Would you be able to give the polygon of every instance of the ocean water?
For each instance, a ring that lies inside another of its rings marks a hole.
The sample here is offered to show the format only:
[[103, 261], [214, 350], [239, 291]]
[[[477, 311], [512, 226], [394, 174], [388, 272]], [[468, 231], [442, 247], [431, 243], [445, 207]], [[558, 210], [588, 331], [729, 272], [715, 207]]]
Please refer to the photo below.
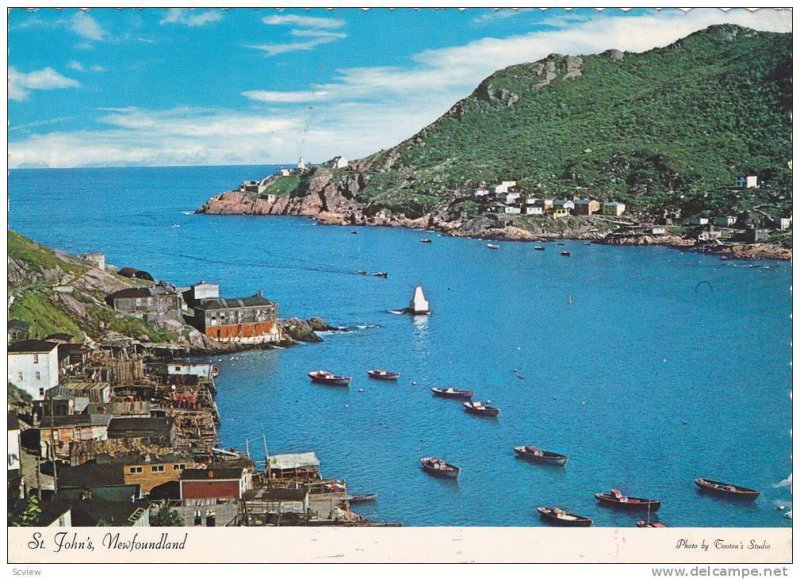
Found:
[[[664, 503], [657, 517], [669, 526], [791, 526], [777, 506], [791, 507], [790, 487], [778, 485], [791, 473], [791, 264], [773, 261], [736, 262], [658, 247], [609, 247], [576, 242], [548, 243], [542, 253], [525, 243], [500, 242], [496, 252], [477, 240], [448, 238], [418, 231], [386, 228], [323, 227], [302, 218], [191, 215], [207, 197], [272, 171], [266, 166], [11, 171], [9, 178], [9, 226], [41, 242], [71, 252], [102, 251], [115, 266], [134, 266], [179, 285], [205, 280], [220, 282], [224, 296], [250, 295], [260, 289], [278, 303], [281, 316], [319, 316], [353, 331], [326, 335], [322, 344], [212, 358], [222, 368], [218, 383], [222, 443], [263, 456], [262, 434], [271, 453], [315, 451], [328, 478], [346, 478], [351, 492], [377, 492], [379, 501], [358, 510], [377, 520], [410, 525], [539, 526], [538, 505], [558, 506], [593, 518], [597, 526], [631, 526], [643, 517], [598, 506], [593, 493], [616, 487], [633, 496], [658, 498]], [[490, 400], [502, 409], [497, 420], [466, 415], [459, 402], [431, 397], [431, 386], [474, 388], [477, 400]], [[700, 476], [751, 486], [763, 492], [754, 504], [739, 504], [700, 494], [692, 481]], [[534, 465], [515, 459], [514, 445], [535, 444], [571, 457], [565, 469]], [[418, 459], [435, 454], [463, 467], [458, 483], [433, 479], [420, 471]], [[405, 306], [416, 284], [422, 284], [434, 313], [427, 319], [393, 315], [386, 310]], [[305, 373], [320, 368], [354, 376], [349, 390], [311, 384]], [[402, 373], [398, 383], [370, 381], [365, 371], [378, 366]], [[388, 280], [354, 274], [356, 270], [389, 271]]]

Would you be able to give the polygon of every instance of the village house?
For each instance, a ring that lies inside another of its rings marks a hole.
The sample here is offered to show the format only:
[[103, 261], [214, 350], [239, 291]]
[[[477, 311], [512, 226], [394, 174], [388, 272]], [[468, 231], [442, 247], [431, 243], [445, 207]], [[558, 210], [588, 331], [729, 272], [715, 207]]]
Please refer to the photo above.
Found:
[[735, 184], [736, 188], [758, 188], [760, 184], [758, 176], [737, 176]]
[[164, 365], [167, 376], [195, 376], [209, 380], [213, 377], [214, 371], [214, 366], [209, 363], [200, 363], [180, 361], [172, 361]]
[[282, 177], [287, 177], [291, 175], [291, 169], [281, 168], [280, 170], [276, 172], [276, 175], [278, 175]]
[[625, 212], [626, 206], [624, 203], [619, 202], [615, 201], [605, 202], [602, 208], [602, 214], [612, 216], [621, 216]]
[[554, 204], [554, 200], [550, 198], [541, 198], [535, 200], [534, 205], [542, 208], [545, 213], [552, 209]]
[[783, 231], [783, 230], [787, 230], [791, 228], [792, 226], [792, 217], [787, 217], [789, 218], [780, 218], [779, 223], [779, 229]]
[[[61, 384], [47, 390], [43, 401], [36, 401], [34, 405], [39, 416], [65, 416], [84, 413], [91, 403], [106, 403], [110, 401], [111, 389], [108, 383], [71, 382], [66, 384]], [[99, 412], [103, 414], [111, 412]]]
[[189, 323], [207, 336], [215, 340], [245, 343], [260, 343], [281, 341], [282, 337], [277, 321], [277, 304], [265, 298], [259, 291], [256, 295], [245, 298], [211, 298], [198, 300], [193, 304], [194, 315], [188, 318]]
[[41, 422], [40, 429], [41, 453], [43, 457], [56, 457], [66, 459], [70, 458], [70, 445], [73, 441], [78, 442], [104, 440], [108, 439], [108, 431], [111, 415], [96, 415], [81, 414], [77, 415], [55, 416], [44, 416]]
[[340, 169], [347, 168], [349, 164], [348, 160], [342, 156], [335, 156], [324, 164], [327, 167], [334, 169]]
[[519, 202], [520, 197], [520, 193], [512, 192], [504, 192], [497, 195], [497, 200], [501, 203], [507, 205], [511, 205]]
[[8, 350], [8, 382], [13, 384], [27, 393], [35, 400], [43, 400], [46, 390], [59, 384], [58, 343], [39, 340], [26, 340], [9, 345]]
[[209, 468], [185, 469], [182, 473], [179, 484], [180, 492], [180, 498], [184, 506], [208, 506], [215, 505], [219, 502], [225, 502], [241, 499], [245, 492], [253, 484], [248, 484], [247, 470], [241, 467], [231, 468], [207, 467]]
[[112, 293], [106, 297], [106, 303], [114, 308], [114, 310], [152, 323], [162, 323], [168, 320], [181, 321], [182, 299], [179, 293], [173, 289], [163, 286], [154, 286], [152, 287], [128, 288]]
[[182, 295], [185, 303], [192, 307], [200, 301], [206, 299], [220, 298], [219, 285], [220, 284], [202, 281], [193, 285], [188, 289], [182, 292]]
[[7, 329], [8, 344], [29, 339], [30, 331], [30, 324], [20, 320], [13, 319], [8, 321]]
[[697, 226], [703, 226], [709, 224], [709, 218], [695, 215], [690, 217], [686, 221], [686, 225]]
[[746, 242], [753, 243], [760, 243], [769, 241], [769, 232], [767, 229], [755, 228], [751, 228], [746, 231], [744, 237]]
[[719, 216], [714, 219], [714, 225], [724, 227], [731, 227], [736, 225], [737, 221], [737, 216]]
[[169, 482], [180, 480], [181, 476], [186, 469], [195, 467], [194, 461], [185, 457], [174, 455], [158, 456], [142, 455], [136, 455], [129, 458], [122, 467], [123, 478], [126, 485], [139, 485], [142, 495], [148, 495], [153, 488]]
[[475, 198], [488, 198], [490, 194], [490, 191], [486, 188], [482, 187], [478, 187], [473, 190], [472, 193]]
[[600, 212], [601, 207], [599, 202], [595, 200], [591, 199], [579, 199], [574, 202], [574, 213], [580, 215], [591, 215]]
[[562, 199], [554, 200], [553, 205], [554, 209], [565, 209], [571, 212], [571, 211], [575, 209], [575, 204], [572, 200]]
[[261, 194], [266, 190], [268, 184], [269, 178], [265, 178], [259, 181], [249, 180], [244, 182], [240, 185], [239, 190], [243, 192], [247, 192]]
[[72, 527], [71, 508], [68, 503], [58, 500], [43, 501], [40, 505], [40, 512], [38, 517], [37, 526], [42, 527]]
[[244, 523], [248, 526], [257, 526], [289, 524], [299, 524], [308, 520], [310, 514], [309, 507], [309, 489], [304, 487], [295, 489], [283, 488], [270, 489], [262, 488], [246, 492], [242, 499], [242, 510], [247, 519]]
[[538, 206], [534, 205], [526, 205], [524, 211], [526, 215], [543, 215], [544, 211], [543, 207]]
[[651, 234], [654, 235], [665, 235], [666, 233], [666, 227], [658, 225], [651, 227]]
[[95, 268], [104, 271], [106, 266], [105, 259], [105, 255], [102, 253], [96, 252], [92, 252], [81, 255], [80, 258], [92, 265]]
[[551, 211], [550, 215], [555, 219], [568, 217], [570, 214], [570, 210], [566, 208], [556, 208], [554, 207]]
[[710, 227], [702, 231], [698, 234], [697, 239], [700, 241], [712, 241], [720, 239], [723, 236], [721, 231], [717, 230], [712, 227]]
[[20, 423], [18, 418], [16, 412], [9, 410], [7, 414], [7, 451], [8, 459], [7, 466], [9, 482], [20, 473], [21, 465], [21, 455], [20, 451], [21, 437]]
[[321, 479], [319, 467], [320, 463], [315, 453], [311, 452], [305, 453], [296, 453], [276, 455], [270, 455], [267, 460], [266, 467], [266, 472], [267, 478], [270, 483], [284, 483], [290, 481], [295, 481], [308, 482], [317, 481]]
[[517, 185], [517, 181], [501, 181], [501, 183], [493, 186], [489, 189], [496, 195], [507, 193]]
[[108, 439], [137, 438], [145, 438], [153, 441], [157, 441], [170, 446], [174, 446], [177, 438], [177, 434], [175, 422], [174, 418], [166, 417], [130, 418], [119, 418], [115, 417], [110, 422], [108, 426]]

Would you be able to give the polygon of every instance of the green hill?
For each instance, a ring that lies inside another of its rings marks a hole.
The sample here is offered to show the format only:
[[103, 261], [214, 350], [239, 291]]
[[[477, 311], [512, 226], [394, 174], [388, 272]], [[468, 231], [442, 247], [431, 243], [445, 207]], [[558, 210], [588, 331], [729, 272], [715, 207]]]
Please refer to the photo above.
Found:
[[[359, 173], [356, 197], [368, 215], [382, 210], [414, 217], [447, 207], [459, 209], [467, 218], [479, 211], [472, 203], [453, 203], [472, 186], [516, 179], [526, 192], [623, 200], [634, 212], [659, 213], [666, 209], [683, 209], [684, 215], [702, 212], [749, 213], [772, 216], [791, 212], [791, 179], [788, 164], [792, 151], [792, 34], [760, 32], [727, 24], [699, 31], [669, 46], [642, 53], [624, 53], [612, 50], [596, 55], [578, 57], [553, 55], [541, 61], [511, 66], [490, 76], [468, 97], [455, 104], [450, 111], [406, 141], [350, 165]], [[759, 189], [739, 190], [732, 187], [738, 175], [759, 175], [766, 184]], [[316, 171], [309, 171], [292, 190], [280, 192], [302, 195]], [[352, 191], [353, 175], [337, 170], [340, 188]]]

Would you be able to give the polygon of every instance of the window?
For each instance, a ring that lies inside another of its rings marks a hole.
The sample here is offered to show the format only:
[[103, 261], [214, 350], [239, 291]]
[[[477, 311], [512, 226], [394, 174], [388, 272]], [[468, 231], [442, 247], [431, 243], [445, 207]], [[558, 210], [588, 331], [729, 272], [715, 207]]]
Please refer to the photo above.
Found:
[[164, 472], [165, 469], [164, 465], [155, 465], [151, 467], [151, 472]]
[[176, 371], [174, 372], [179, 372], [180, 370], [180, 366], [175, 366], [174, 370]]
[[34, 353], [33, 356], [33, 362], [34, 364], [38, 364], [39, 362], [39, 355], [38, 353]]
[[129, 467], [129, 472], [132, 474], [138, 474], [143, 472], [143, 468], [141, 467]]
[[173, 466], [173, 470], [185, 470], [186, 466], [185, 464], [174, 464]]
[[35, 380], [40, 381], [41, 379], [41, 375], [39, 371], [35, 372]]
[[40, 396], [44, 396], [45, 390], [44, 388], [39, 388], [39, 394]]

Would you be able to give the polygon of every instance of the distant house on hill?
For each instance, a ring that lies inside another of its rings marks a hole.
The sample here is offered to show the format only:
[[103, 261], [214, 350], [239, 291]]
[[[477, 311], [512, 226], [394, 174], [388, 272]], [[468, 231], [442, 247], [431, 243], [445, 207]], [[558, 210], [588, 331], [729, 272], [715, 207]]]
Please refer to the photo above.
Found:
[[520, 198], [520, 194], [513, 192], [505, 192], [498, 194], [497, 199], [501, 203], [506, 205], [510, 205], [518, 202]]
[[324, 163], [325, 166], [334, 169], [338, 169], [347, 168], [349, 164], [348, 160], [342, 156], [336, 156]]
[[565, 209], [571, 211], [575, 209], [575, 204], [572, 200], [564, 199], [560, 199], [558, 200], [554, 200], [553, 207], [557, 209]]
[[696, 215], [689, 217], [686, 221], [686, 225], [699, 226], [709, 225], [709, 218], [701, 216]]
[[620, 202], [613, 201], [603, 203], [602, 211], [603, 215], [616, 216], [620, 216], [625, 212], [626, 206], [625, 204]]
[[758, 176], [740, 176], [736, 178], [735, 184], [736, 188], [759, 188], [760, 182]]
[[574, 202], [574, 213], [580, 215], [591, 215], [600, 211], [601, 207], [599, 202], [595, 200], [591, 199], [579, 199]]
[[737, 221], [737, 216], [719, 216], [714, 219], [714, 225], [725, 227], [730, 227], [735, 225]]
[[503, 193], [508, 193], [512, 188], [516, 187], [517, 183], [516, 181], [502, 181], [501, 183], [493, 186], [490, 189], [494, 194], [499, 195]]

